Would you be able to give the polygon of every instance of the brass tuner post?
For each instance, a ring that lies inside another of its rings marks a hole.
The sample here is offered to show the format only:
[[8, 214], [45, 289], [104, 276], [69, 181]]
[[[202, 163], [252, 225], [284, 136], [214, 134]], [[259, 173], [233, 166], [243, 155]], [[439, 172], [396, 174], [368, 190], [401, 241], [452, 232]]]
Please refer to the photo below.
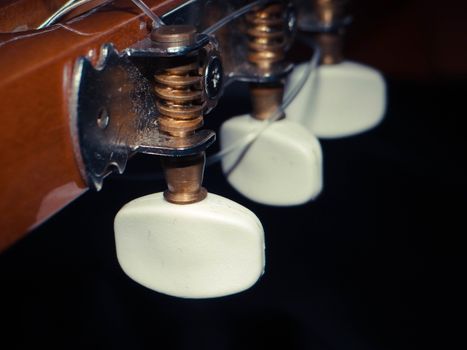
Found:
[[345, 8], [348, 0], [313, 0], [313, 8], [316, 20], [322, 28], [327, 28], [327, 29], [316, 34], [315, 38], [321, 49], [321, 64], [327, 65], [340, 63], [343, 59], [343, 41], [346, 13]]
[[[206, 55], [205, 48], [196, 48], [197, 33], [194, 27], [189, 25], [167, 25], [154, 30], [150, 37], [154, 42], [162, 47], [184, 48], [194, 46], [194, 50], [188, 50], [186, 54], [174, 57], [165, 57], [164, 67], [155, 73], [155, 92], [157, 99], [157, 109], [160, 115], [158, 120], [160, 132], [169, 136], [183, 144], [192, 135], [203, 126], [204, 115], [213, 104], [219, 94], [222, 83], [222, 67], [217, 54]], [[194, 155], [175, 157], [162, 157], [162, 164], [168, 187], [164, 194], [165, 199], [171, 203], [182, 204], [194, 203], [203, 200], [207, 194], [206, 189], [202, 187], [202, 182], [205, 163], [205, 156], [204, 151]]]
[[[290, 16], [288, 16], [288, 4], [284, 0], [270, 3], [255, 10], [247, 14], [246, 19], [246, 32], [248, 39], [248, 61], [256, 66], [263, 76], [269, 76], [274, 67], [284, 61], [286, 52], [289, 45], [291, 29]], [[284, 91], [284, 79], [278, 79], [275, 81], [264, 83], [255, 83], [250, 85], [253, 109], [252, 114], [254, 118], [262, 120], [269, 118], [281, 105]]]

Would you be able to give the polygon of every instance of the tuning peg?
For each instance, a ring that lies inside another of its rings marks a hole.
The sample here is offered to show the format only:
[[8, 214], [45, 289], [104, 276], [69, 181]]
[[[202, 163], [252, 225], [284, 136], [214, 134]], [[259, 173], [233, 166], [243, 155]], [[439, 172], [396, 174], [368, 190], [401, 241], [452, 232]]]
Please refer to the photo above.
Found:
[[[278, 75], [276, 71], [277, 67], [286, 67], [285, 54], [289, 44], [289, 33], [293, 31], [292, 11], [287, 11], [283, 1], [266, 5], [250, 13], [246, 16], [248, 51], [247, 60], [264, 80], [255, 82], [250, 85], [253, 108], [252, 114], [235, 117], [225, 122], [219, 131], [222, 150], [230, 149], [235, 143], [248, 137], [252, 133], [257, 133], [255, 140], [246, 147], [240, 148], [226, 154], [222, 159], [222, 169], [230, 184], [247, 198], [260, 203], [271, 205], [286, 206], [302, 204], [316, 197], [322, 189], [322, 154], [319, 142], [306, 128], [283, 117], [282, 104], [284, 89], [284, 76], [287, 72], [287, 68]], [[282, 119], [271, 123], [269, 119], [278, 113], [282, 113]]]
[[265, 262], [264, 249], [264, 232], [260, 221], [251, 211], [228, 199], [214, 194], [208, 194], [201, 184], [205, 158], [204, 154], [188, 157], [162, 159], [169, 190], [164, 193], [157, 193], [136, 199], [125, 205], [117, 214], [114, 223], [117, 257], [121, 267], [127, 275], [137, 282], [158, 292], [182, 298], [209, 298], [223, 296], [240, 292], [252, 286], [263, 274]]
[[[337, 64], [319, 66], [309, 77], [303, 88], [286, 110], [287, 115], [293, 120], [299, 122], [319, 138], [334, 138], [348, 136], [360, 133], [375, 127], [382, 121], [386, 107], [386, 89], [384, 80], [380, 72], [370, 67], [354, 62], [344, 61]], [[301, 79], [306, 69], [306, 64], [298, 65], [291, 76], [287, 86], [293, 86]]]
[[[345, 29], [352, 21], [352, 17], [346, 14], [347, 0], [311, 0], [313, 12], [311, 16], [303, 16], [299, 24], [302, 29], [311, 32], [310, 36], [319, 48], [321, 53], [321, 65], [311, 73], [303, 89], [286, 111], [292, 119], [301, 123], [305, 126], [319, 138], [334, 138], [354, 135], [368, 130], [378, 125], [383, 119], [386, 107], [386, 89], [384, 80], [380, 72], [362, 64], [344, 60], [342, 47]], [[305, 65], [299, 65], [290, 76], [289, 83], [289, 88], [299, 82], [305, 71]]]
[[[222, 169], [229, 183], [247, 198], [259, 203], [278, 206], [287, 206], [303, 204], [317, 197], [322, 189], [322, 154], [319, 142], [310, 132], [298, 124], [285, 119], [274, 123], [261, 133], [253, 143], [245, 148], [236, 150], [226, 155], [222, 160]], [[226, 148], [238, 140], [263, 127], [263, 122], [257, 120], [248, 115], [244, 115], [231, 119], [223, 124], [220, 134], [222, 148]]]
[[155, 93], [158, 98], [157, 105], [159, 116], [157, 124], [160, 132], [179, 153], [161, 158], [168, 189], [163, 193], [157, 193], [133, 200], [122, 208], [115, 217], [114, 227], [118, 262], [127, 275], [137, 282], [156, 291], [173, 296], [185, 298], [207, 298], [224, 296], [242, 291], [253, 285], [263, 273], [265, 261], [264, 252], [264, 233], [260, 221], [251, 211], [228, 199], [207, 192], [202, 186], [205, 161], [204, 147], [199, 151], [200, 146], [190, 143], [203, 123], [204, 113], [218, 101], [219, 84], [210, 85], [203, 83], [212, 79], [213, 63], [217, 71], [221, 70], [220, 62], [210, 50], [212, 46], [201, 48], [195, 43], [196, 33], [194, 27], [183, 25], [158, 27], [151, 35], [155, 45], [161, 44], [163, 48], [171, 47], [171, 52], [189, 53], [175, 58], [167, 57], [155, 75]]
[[126, 274], [137, 282], [151, 289], [167, 295], [185, 298], [206, 298], [219, 297], [240, 292], [251, 287], [263, 273], [265, 261], [264, 254], [264, 235], [261, 223], [252, 212], [240, 205], [226, 198], [210, 193], [203, 200], [190, 204], [173, 204], [166, 200], [162, 193], [156, 193], [133, 200], [124, 206], [117, 214], [114, 226], [118, 261]]
[[[252, 88], [253, 101], [260, 101], [259, 107], [254, 108], [253, 117], [249, 115], [238, 116], [230, 119], [223, 124], [220, 131], [220, 140], [222, 149], [227, 149], [237, 142], [260, 130], [264, 129], [249, 146], [237, 149], [225, 155], [222, 160], [222, 169], [228, 181], [232, 186], [246, 197], [256, 202], [269, 205], [286, 206], [303, 204], [318, 196], [322, 189], [322, 152], [318, 139], [301, 125], [286, 118], [272, 123], [263, 129], [268, 120], [261, 120], [266, 116], [270, 115], [280, 104], [283, 89], [280, 85], [276, 87], [270, 86]], [[258, 111], [265, 109], [266, 113], [262, 114]]]

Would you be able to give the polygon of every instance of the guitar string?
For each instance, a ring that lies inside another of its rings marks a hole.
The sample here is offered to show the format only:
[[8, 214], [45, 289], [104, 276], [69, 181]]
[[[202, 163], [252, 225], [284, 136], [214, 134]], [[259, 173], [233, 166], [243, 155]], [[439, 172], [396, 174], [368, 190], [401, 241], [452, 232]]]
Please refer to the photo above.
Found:
[[154, 28], [158, 28], [165, 25], [165, 24], [161, 19], [161, 18], [154, 13], [142, 0], [131, 0], [135, 5], [141, 9], [143, 13], [147, 15], [153, 22], [153, 26]]
[[50, 32], [54, 30], [56, 30], [56, 28], [48, 28], [45, 30], [43, 30], [39, 32], [29, 32], [25, 34], [19, 35], [9, 39], [2, 42], [0, 42], [0, 47], [1, 47], [10, 43], [13, 42], [27, 38], [28, 38], [40, 35], [44, 33]]
[[[271, 0], [257, 0], [238, 9], [214, 24], [203, 31], [203, 34], [211, 35], [228, 23], [236, 19], [254, 8], [270, 1]], [[53, 14], [49, 18], [35, 29], [43, 29], [51, 26], [57, 20], [71, 11], [81, 6], [95, 0], [71, 0], [66, 3]], [[157, 28], [165, 25], [161, 18], [154, 13], [142, 0], [131, 0], [141, 11], [153, 21], [153, 27]], [[84, 33], [62, 24], [57, 24], [60, 26], [75, 32], [75, 33], [83, 35], [93, 35], [93, 33]], [[115, 0], [109, 0], [101, 3], [89, 11], [94, 11], [98, 8], [107, 4]]]
[[[320, 54], [319, 48], [312, 42], [309, 43], [313, 50], [313, 54], [298, 84], [290, 90], [283, 100], [281, 106], [267, 119], [262, 122], [264, 124], [257, 130], [253, 131], [230, 146], [209, 157], [207, 161], [207, 167], [220, 161], [227, 155], [238, 150], [244, 151], [258, 139], [262, 133], [266, 130], [283, 115], [283, 112], [296, 97], [305, 84], [308, 78], [318, 65]], [[228, 23], [248, 12], [255, 7], [268, 2], [268, 0], [257, 0], [233, 12], [229, 15], [203, 31], [204, 34], [211, 35]], [[74, 0], [70, 0], [61, 8], [42, 24], [37, 29], [41, 29], [51, 25], [54, 21], [70, 11], [92, 0], [84, 0], [78, 1]], [[145, 14], [153, 21], [155, 27], [159, 27], [165, 25], [163, 21], [141, 0], [130, 0]], [[94, 35], [91, 33], [84, 33], [61, 24], [59, 26], [81, 35]], [[99, 5], [106, 4], [111, 1], [105, 1]]]
[[99, 32], [94, 32], [88, 33], [80, 31], [69, 26], [61, 23], [57, 23], [56, 25], [57, 27], [61, 27], [74, 33], [79, 35], [86, 36], [91, 36], [101, 33]]
[[230, 14], [206, 29], [201, 33], [208, 35], [211, 35], [228, 23], [236, 19], [241, 16], [250, 11], [255, 7], [259, 6], [263, 4], [272, 1], [270, 0], [258, 0], [244, 6], [237, 10], [236, 10]]
[[[229, 15], [203, 31], [203, 34], [211, 35], [228, 23], [248, 12], [255, 7], [269, 2], [272, 0], [257, 0], [248, 4], [233, 12]], [[43, 29], [49, 27], [57, 20], [71, 11], [87, 3], [94, 1], [95, 0], [69, 0], [60, 8], [35, 29]], [[139, 9], [153, 21], [155, 29], [166, 24], [161, 19], [161, 18], [154, 13], [142, 0], [131, 0]], [[103, 1], [103, 2], [96, 6], [96, 8], [100, 7], [114, 1], [114, 0]]]
[[[69, 7], [73, 6], [76, 0], [69, 0], [64, 4], [55, 12], [50, 16], [35, 29], [43, 29], [51, 25], [55, 19], [60, 17], [62, 13], [67, 13], [65, 12]], [[86, 0], [85, 2], [86, 2], [90, 0]]]
[[[43, 29], [48, 27], [55, 23], [59, 19], [68, 13], [77, 8], [87, 3], [91, 2], [96, 0], [70, 0], [61, 7], [42, 23], [35, 29]], [[152, 20], [155, 28], [165, 25], [163, 21], [141, 0], [131, 0], [142, 12]], [[108, 0], [100, 3], [95, 7], [90, 10], [94, 10], [107, 4], [115, 0]]]
[[257, 130], [251, 132], [230, 146], [209, 157], [207, 161], [207, 165], [215, 164], [223, 159], [227, 155], [235, 151], [241, 150], [240, 154], [256, 141], [264, 131], [272, 125], [272, 123], [281, 118], [285, 109], [292, 103], [307, 81], [308, 77], [314, 72], [318, 65], [321, 54], [319, 47], [313, 42], [311, 41], [306, 43], [313, 49], [313, 54], [307, 65], [301, 78], [294, 88], [289, 90], [288, 94], [284, 97], [283, 102], [279, 108], [266, 120], [262, 121], [263, 125]]
[[[44, 34], [55, 30], [60, 27], [79, 35], [85, 36], [89, 36], [96, 35], [102, 32], [95, 32], [89, 33], [83, 32], [62, 23], [56, 23], [55, 26], [57, 27], [51, 27], [52, 23], [46, 24], [46, 22], [49, 22], [53, 16], [57, 15], [66, 5], [77, 0], [73, 0], [68, 2], [45, 22], [35, 29], [37, 30], [42, 29], [39, 31], [30, 32], [23, 34], [19, 35], [6, 41], [0, 42], [0, 47], [15, 41], [24, 39]], [[75, 6], [73, 8], [67, 7], [68, 12], [69, 11], [88, 2], [93, 0], [84, 0], [73, 4], [71, 4]], [[90, 10], [85, 14], [87, 15], [91, 12], [96, 10], [99, 7], [107, 4], [115, 0], [111, 0], [101, 3], [99, 6]], [[73, 23], [74, 19], [70, 19], [69, 23]], [[61, 13], [62, 15], [67, 12]]]
[[[95, 0], [70, 0], [67, 2], [55, 12], [36, 28], [37, 29], [43, 29], [51, 26], [54, 22], [71, 11], [81, 6]], [[103, 6], [114, 0], [107, 0], [109, 1], [105, 1], [97, 6], [98, 7]]]
[[[263, 121], [264, 124], [257, 130], [252, 130], [252, 131], [230, 146], [208, 157], [206, 163], [206, 167], [213, 165], [222, 160], [227, 155], [235, 151], [241, 151], [237, 154], [241, 154], [261, 136], [261, 134], [283, 115], [283, 111], [293, 102], [308, 80], [311, 74], [315, 72], [318, 66], [321, 55], [321, 52], [318, 45], [311, 39], [304, 36], [300, 36], [299, 39], [313, 50], [313, 55], [307, 63], [307, 65], [296, 85], [291, 87], [284, 98], [281, 105], [271, 117]], [[124, 174], [113, 177], [114, 179], [138, 181], [155, 181], [164, 179], [164, 174], [160, 171], [158, 172], [154, 172], [139, 174]]]

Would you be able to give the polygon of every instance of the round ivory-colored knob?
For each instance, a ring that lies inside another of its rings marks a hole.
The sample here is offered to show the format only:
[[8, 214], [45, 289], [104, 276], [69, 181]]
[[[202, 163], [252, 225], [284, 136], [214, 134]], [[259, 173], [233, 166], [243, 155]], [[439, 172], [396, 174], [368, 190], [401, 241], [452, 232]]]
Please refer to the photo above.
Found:
[[[383, 119], [386, 108], [386, 86], [381, 73], [370, 67], [350, 61], [345, 61], [338, 64], [321, 66], [311, 73], [303, 88], [286, 110], [287, 117], [291, 120], [301, 123], [319, 138], [335, 138], [355, 135], [376, 127]], [[291, 74], [287, 87], [290, 88], [295, 85], [301, 80], [306, 69], [306, 64], [301, 64]]]
[[[222, 160], [222, 169], [229, 183], [237, 190], [249, 199], [262, 204], [281, 206], [287, 206], [304, 204], [318, 196], [322, 189], [322, 151], [318, 140], [303, 126], [286, 118], [275, 122], [262, 132], [252, 144], [244, 148], [235, 150], [225, 155]], [[263, 122], [246, 115], [229, 119], [221, 126], [220, 137], [221, 146], [224, 150], [253, 132], [263, 127]]]
[[133, 200], [124, 206], [116, 215], [114, 226], [118, 261], [127, 275], [137, 282], [153, 290], [173, 296], [185, 298], [206, 298], [219, 297], [240, 292], [252, 286], [263, 273], [265, 264], [264, 245], [264, 232], [260, 222], [253, 212], [226, 198], [209, 193], [205, 199], [197, 203], [182, 205], [169, 203], [163, 197], [163, 193], [156, 193]]

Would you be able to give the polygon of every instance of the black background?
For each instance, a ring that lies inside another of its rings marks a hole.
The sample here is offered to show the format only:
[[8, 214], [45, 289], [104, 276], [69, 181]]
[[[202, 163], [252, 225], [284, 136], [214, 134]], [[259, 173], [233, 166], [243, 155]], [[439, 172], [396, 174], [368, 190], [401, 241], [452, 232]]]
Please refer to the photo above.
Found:
[[[205, 184], [209, 191], [229, 198], [253, 210], [261, 220], [266, 231], [267, 259], [266, 273], [252, 289], [236, 295], [212, 300], [183, 300], [159, 294], [136, 284], [123, 273], [116, 260], [113, 233], [113, 218], [119, 208], [131, 199], [164, 189], [164, 182], [145, 176], [159, 171], [158, 159], [137, 156], [130, 164], [125, 176], [108, 178], [101, 193], [88, 192], [0, 256], [0, 330], [2, 349], [39, 347], [137, 349], [269, 349], [273, 346], [283, 349], [390, 349], [447, 348], [453, 346], [465, 330], [460, 318], [461, 285], [466, 275], [460, 261], [464, 251], [459, 239], [466, 233], [465, 214], [467, 193], [465, 183], [466, 138], [463, 123], [465, 116], [466, 78], [397, 79], [387, 74], [388, 108], [385, 120], [375, 129], [353, 137], [321, 141], [324, 157], [324, 190], [317, 200], [306, 205], [288, 208], [267, 207], [250, 202], [229, 186], [217, 165], [209, 167], [205, 174]], [[249, 111], [247, 88], [237, 84], [228, 90], [218, 109], [207, 118], [207, 126], [215, 130], [226, 117]]]

